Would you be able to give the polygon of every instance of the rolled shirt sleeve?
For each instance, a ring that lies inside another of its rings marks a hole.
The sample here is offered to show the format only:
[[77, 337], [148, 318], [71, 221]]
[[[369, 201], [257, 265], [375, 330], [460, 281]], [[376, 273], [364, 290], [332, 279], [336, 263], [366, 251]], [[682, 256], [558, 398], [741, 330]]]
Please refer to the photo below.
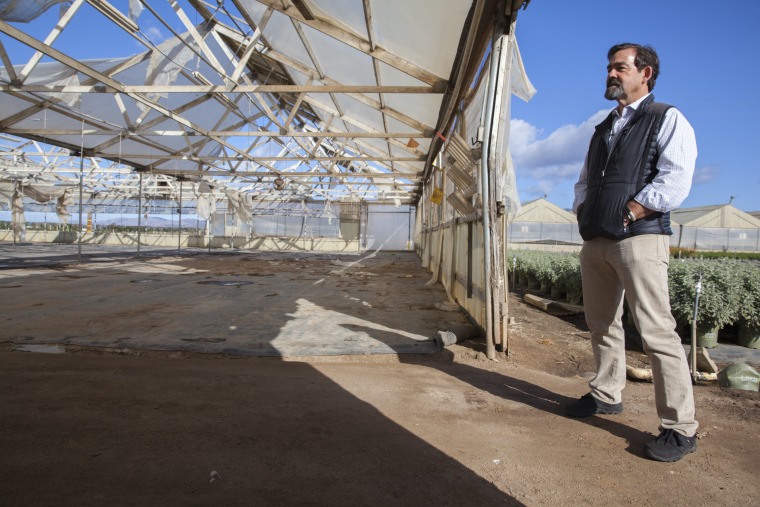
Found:
[[[684, 116], [676, 108], [670, 108], [666, 113], [658, 137], [658, 147], [660, 155], [657, 165], [658, 173], [652, 182], [646, 185], [634, 198], [639, 204], [654, 211], [667, 212], [678, 208], [687, 197], [691, 187], [698, 152], [694, 130]], [[578, 200], [578, 190], [576, 185], [576, 202], [574, 202], [574, 211]]]

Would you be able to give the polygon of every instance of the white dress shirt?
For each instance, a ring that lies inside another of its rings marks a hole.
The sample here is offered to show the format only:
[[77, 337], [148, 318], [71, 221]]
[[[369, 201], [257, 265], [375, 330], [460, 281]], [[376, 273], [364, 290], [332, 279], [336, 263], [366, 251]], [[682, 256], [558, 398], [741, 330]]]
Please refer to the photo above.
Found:
[[[633, 199], [646, 208], [661, 212], [667, 212], [678, 208], [686, 198], [690, 190], [698, 152], [693, 128], [680, 111], [672, 107], [666, 111], [657, 139], [657, 143], [660, 155], [657, 165], [658, 173], [652, 182], [647, 184]], [[610, 144], [628, 122], [647, 95], [622, 109], [624, 113], [620, 116], [616, 109], [612, 112], [615, 116], [612, 128]], [[572, 212], [577, 213], [579, 206], [585, 201], [588, 176], [588, 152], [574, 189], [575, 197]]]

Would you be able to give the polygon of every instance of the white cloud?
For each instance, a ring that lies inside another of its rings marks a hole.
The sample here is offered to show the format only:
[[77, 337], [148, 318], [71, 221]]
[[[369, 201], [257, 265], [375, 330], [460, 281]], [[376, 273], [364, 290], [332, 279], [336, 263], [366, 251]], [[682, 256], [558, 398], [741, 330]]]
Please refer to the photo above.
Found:
[[[572, 200], [573, 186], [581, 169], [595, 126], [605, 119], [610, 110], [600, 110], [581, 123], [564, 125], [544, 137], [541, 129], [521, 119], [512, 119], [510, 126], [510, 148], [516, 172], [521, 199], [525, 201], [546, 195], [557, 204], [569, 206], [569, 203], [559, 202], [563, 200]], [[714, 164], [695, 168], [693, 186], [712, 182], [720, 176], [720, 167]]]
[[542, 179], [550, 179], [554, 180], [559, 179], [561, 180], [572, 179], [574, 183], [576, 181], [582, 165], [582, 158], [580, 161], [563, 164], [551, 165], [537, 167], [530, 173], [530, 177], [541, 180]]
[[518, 171], [531, 173], [535, 170], [550, 167], [562, 167], [572, 164], [580, 167], [582, 163], [595, 126], [603, 120], [610, 111], [603, 110], [596, 113], [580, 124], [563, 125], [543, 139], [538, 139], [541, 131], [534, 126], [520, 119], [511, 121], [510, 140], [510, 149]]
[[572, 188], [580, 171], [595, 126], [607, 116], [610, 110], [600, 110], [581, 123], [562, 126], [544, 138], [539, 138], [543, 132], [535, 126], [521, 119], [512, 119], [510, 129], [510, 149], [518, 178], [518, 184], [525, 180], [528, 195], [522, 197], [529, 198], [551, 195], [557, 188], [563, 187]]
[[163, 42], [166, 38], [160, 28], [153, 25], [151, 25], [141, 29], [148, 40], [157, 45]]
[[699, 167], [695, 169], [693, 180], [693, 184], [696, 185], [705, 183], [709, 182], [717, 177], [720, 171], [719, 167], [714, 165]]
[[552, 194], [556, 186], [555, 182], [551, 180], [541, 180], [528, 187], [527, 191], [531, 196], [536, 197], [543, 197], [544, 195], [548, 196]]
[[509, 142], [510, 150], [515, 161], [521, 158], [524, 151], [528, 146], [534, 143], [540, 132], [535, 126], [521, 119], [514, 119], [510, 121]]

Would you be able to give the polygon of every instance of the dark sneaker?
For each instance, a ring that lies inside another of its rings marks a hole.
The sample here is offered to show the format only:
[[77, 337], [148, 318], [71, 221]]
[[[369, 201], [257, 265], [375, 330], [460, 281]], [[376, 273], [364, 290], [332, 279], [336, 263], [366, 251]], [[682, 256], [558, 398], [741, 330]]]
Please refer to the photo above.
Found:
[[623, 410], [623, 403], [613, 404], [603, 402], [595, 398], [591, 393], [587, 393], [578, 400], [566, 406], [566, 412], [568, 416], [581, 418], [588, 417], [597, 414], [620, 414]]
[[696, 451], [696, 437], [687, 437], [672, 429], [666, 429], [661, 431], [660, 435], [653, 441], [646, 444], [645, 449], [645, 455], [654, 460], [664, 462], [674, 462], [679, 460], [688, 454]]

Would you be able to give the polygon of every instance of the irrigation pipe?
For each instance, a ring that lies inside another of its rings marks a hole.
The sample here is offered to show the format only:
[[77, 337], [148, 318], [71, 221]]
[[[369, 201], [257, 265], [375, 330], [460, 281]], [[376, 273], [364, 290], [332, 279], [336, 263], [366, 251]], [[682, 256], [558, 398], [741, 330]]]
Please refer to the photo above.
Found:
[[696, 383], [698, 379], [697, 364], [697, 327], [698, 307], [700, 295], [702, 288], [702, 273], [700, 273], [698, 281], [696, 282], [695, 289], [696, 293], [695, 298], [691, 336], [691, 349], [690, 353], [691, 359], [691, 371], [692, 381]]

